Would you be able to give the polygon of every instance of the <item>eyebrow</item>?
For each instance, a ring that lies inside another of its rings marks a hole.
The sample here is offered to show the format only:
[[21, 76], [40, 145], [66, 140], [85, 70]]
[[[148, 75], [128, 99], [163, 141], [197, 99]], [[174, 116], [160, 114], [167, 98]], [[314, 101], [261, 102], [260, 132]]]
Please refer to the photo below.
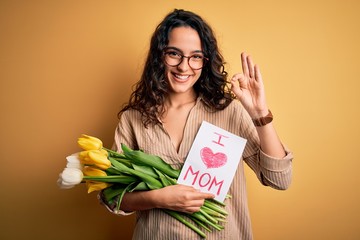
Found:
[[[166, 47], [165, 50], [172, 50], [170, 49], [175, 50], [182, 53], [183, 55], [183, 51], [180, 49], [175, 47], [169, 46], [170, 47]], [[201, 50], [194, 50], [196, 51], [192, 51], [191, 54], [198, 53], [202, 53], [203, 54], [205, 53]]]

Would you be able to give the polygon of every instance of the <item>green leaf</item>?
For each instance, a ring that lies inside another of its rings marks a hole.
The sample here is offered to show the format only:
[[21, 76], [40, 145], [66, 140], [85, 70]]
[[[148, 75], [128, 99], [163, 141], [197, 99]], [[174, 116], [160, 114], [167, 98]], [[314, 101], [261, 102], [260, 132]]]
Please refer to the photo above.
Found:
[[143, 191], [150, 190], [146, 184], [145, 182], [139, 182], [134, 188], [130, 189], [129, 188], [129, 192], [138, 191]]
[[124, 190], [127, 185], [116, 184], [103, 190], [103, 194], [104, 196], [106, 201], [109, 202], [115, 197], [121, 194]]
[[115, 168], [119, 171], [125, 174], [129, 174], [129, 175], [138, 177], [142, 179], [149, 187], [151, 189], [158, 189], [163, 187], [162, 183], [158, 180], [148, 175], [141, 172], [135, 170], [124, 165], [124, 164], [117, 161], [111, 158], [109, 158], [110, 161], [114, 167]]
[[155, 178], [158, 178], [158, 174], [155, 173], [154, 169], [148, 166], [140, 165], [139, 165], [132, 163], [132, 168], [133, 166], [134, 170], [141, 172]]
[[130, 160], [126, 158], [117, 158], [109, 157], [109, 161], [111, 159], [121, 163], [130, 168], [132, 168], [132, 164]]
[[140, 165], [144, 165], [148, 166], [153, 167], [170, 176], [176, 178], [178, 178], [180, 174], [180, 171], [174, 169], [168, 164], [164, 161], [158, 156], [145, 153], [143, 151], [137, 150], [133, 150], [129, 148], [124, 144], [122, 144], [122, 149], [126, 157], [132, 161], [133, 162]]
[[155, 168], [154, 169], [156, 173], [160, 179], [160, 180], [165, 188], [167, 186], [173, 185], [164, 174]]

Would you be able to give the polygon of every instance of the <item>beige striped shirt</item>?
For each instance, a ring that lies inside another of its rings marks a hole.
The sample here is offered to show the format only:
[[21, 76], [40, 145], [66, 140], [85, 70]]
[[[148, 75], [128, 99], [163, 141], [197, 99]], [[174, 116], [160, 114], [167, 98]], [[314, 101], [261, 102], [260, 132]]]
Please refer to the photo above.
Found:
[[[142, 123], [140, 113], [135, 110], [129, 110], [123, 113], [121, 117], [115, 133], [115, 149], [119, 151], [121, 143], [123, 143], [134, 149], [141, 149], [145, 152], [160, 156], [165, 161], [177, 169], [181, 168], [194, 140], [202, 121], [206, 121], [248, 140], [243, 155], [242, 160], [239, 164], [233, 181], [229, 191], [232, 198], [225, 200], [226, 205], [226, 209], [229, 213], [224, 229], [220, 231], [215, 230], [210, 233], [206, 231], [207, 239], [212, 240], [226, 239], [227, 240], [252, 239], [252, 232], [247, 201], [247, 197], [244, 170], [244, 162], [254, 171], [262, 184], [278, 189], [286, 189], [289, 185], [291, 181], [292, 169], [291, 167], [292, 155], [288, 150], [286, 156], [282, 159], [275, 159], [262, 152], [259, 147], [259, 141], [256, 130], [249, 116], [242, 106], [239, 101], [235, 100], [224, 110], [215, 112], [208, 111], [200, 97], [190, 112], [185, 127], [182, 141], [178, 153], [175, 149], [168, 134], [161, 124], [155, 125], [150, 125], [145, 129]], [[133, 239], [138, 240], [156, 239], [157, 240], [168, 240], [201, 239], [198, 235], [180, 222], [158, 209], [142, 211], [136, 212], [136, 225], [134, 231]]]

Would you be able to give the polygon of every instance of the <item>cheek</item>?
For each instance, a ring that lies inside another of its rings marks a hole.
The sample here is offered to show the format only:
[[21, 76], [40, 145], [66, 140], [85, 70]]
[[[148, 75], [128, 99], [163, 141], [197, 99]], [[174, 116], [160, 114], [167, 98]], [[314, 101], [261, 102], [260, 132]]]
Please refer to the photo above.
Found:
[[169, 82], [169, 79], [171, 74], [169, 70], [165, 70], [165, 75], [164, 75], [166, 83], [167, 82]]
[[171, 71], [170, 71], [169, 67], [165, 67], [165, 71], [164, 69], [165, 73], [165, 77], [167, 78]]
[[196, 74], [197, 80], [201, 77], [202, 71], [203, 70], [197, 70]]

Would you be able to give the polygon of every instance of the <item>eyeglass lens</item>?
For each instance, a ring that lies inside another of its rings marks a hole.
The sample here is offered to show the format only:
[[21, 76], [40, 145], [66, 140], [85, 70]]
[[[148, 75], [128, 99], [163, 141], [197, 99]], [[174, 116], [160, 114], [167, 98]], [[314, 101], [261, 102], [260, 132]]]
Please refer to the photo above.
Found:
[[197, 70], [202, 68], [204, 64], [204, 58], [203, 54], [199, 53], [189, 56], [185, 56], [175, 51], [166, 51], [165, 54], [165, 62], [170, 66], [178, 66], [182, 62], [184, 58], [187, 58], [189, 66], [193, 69]]

